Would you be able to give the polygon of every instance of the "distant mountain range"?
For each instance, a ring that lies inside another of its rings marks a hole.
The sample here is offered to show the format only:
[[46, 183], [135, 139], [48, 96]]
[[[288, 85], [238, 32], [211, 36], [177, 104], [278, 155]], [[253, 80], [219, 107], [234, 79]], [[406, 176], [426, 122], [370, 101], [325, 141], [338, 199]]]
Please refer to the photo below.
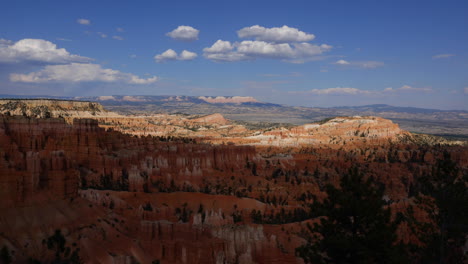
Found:
[[132, 96], [117, 95], [109, 96], [74, 97], [34, 96], [0, 95], [0, 98], [46, 98], [100, 102], [106, 109], [125, 114], [144, 114], [167, 113], [196, 114], [203, 115], [220, 113], [227, 118], [241, 122], [284, 123], [299, 125], [335, 116], [353, 116], [357, 115], [368, 116], [378, 116], [390, 119], [397, 123], [404, 129], [414, 132], [432, 134], [462, 139], [468, 139], [468, 111], [458, 110], [442, 110], [411, 107], [401, 107], [379, 104], [359, 106], [325, 107], [299, 107], [261, 102], [252, 97], [230, 96], [207, 97], [203, 96]]
[[236, 96], [174, 96], [168, 95], [152, 96], [148, 95], [136, 96], [117, 95], [107, 96], [74, 97], [58, 96], [24, 95], [0, 95], [0, 98], [37, 98], [60, 99], [68, 100], [97, 101], [104, 105], [134, 105], [149, 104], [164, 105], [170, 103], [176, 103], [211, 104], [220, 105], [225, 104], [229, 105], [246, 106], [269, 107], [297, 108], [324, 109], [349, 110], [354, 111], [365, 112], [369, 111], [374, 112], [391, 112], [417, 114], [430, 114], [442, 112], [447, 113], [456, 113], [467, 114], [468, 111], [462, 110], [445, 110], [410, 107], [405, 107], [393, 106], [385, 104], [377, 104], [358, 106], [319, 107], [296, 107], [259, 101], [252, 97]]

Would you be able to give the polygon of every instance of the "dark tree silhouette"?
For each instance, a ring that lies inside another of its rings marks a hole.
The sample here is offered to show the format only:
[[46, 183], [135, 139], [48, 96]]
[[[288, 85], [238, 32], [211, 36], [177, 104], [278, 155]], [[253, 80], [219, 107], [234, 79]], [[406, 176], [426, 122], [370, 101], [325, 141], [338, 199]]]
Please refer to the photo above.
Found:
[[355, 168], [342, 178], [339, 189], [331, 185], [326, 186], [328, 197], [321, 203], [316, 202], [311, 205], [311, 213], [317, 217], [321, 216], [320, 223], [309, 227], [309, 231], [313, 234], [308, 239], [308, 243], [296, 249], [296, 255], [304, 259], [305, 263], [406, 263], [405, 252], [402, 246], [395, 244], [396, 240], [395, 232], [397, 224], [390, 221], [390, 209], [385, 208], [385, 203], [382, 199], [383, 189], [378, 189], [373, 186], [371, 179], [364, 180], [362, 174]]
[[12, 258], [10, 254], [10, 252], [7, 246], [3, 246], [1, 250], [0, 251], [0, 263], [3, 264], [10, 264], [12, 262]]
[[468, 190], [467, 185], [468, 179], [468, 175], [460, 170], [447, 152], [446, 152], [443, 159], [438, 161], [431, 174], [421, 178], [419, 182], [420, 195], [418, 195], [418, 202], [429, 206], [424, 206], [433, 223], [435, 223], [435, 228], [426, 225], [419, 231], [420, 239], [426, 246], [421, 249], [421, 263], [466, 263], [467, 260], [463, 250], [468, 234]]

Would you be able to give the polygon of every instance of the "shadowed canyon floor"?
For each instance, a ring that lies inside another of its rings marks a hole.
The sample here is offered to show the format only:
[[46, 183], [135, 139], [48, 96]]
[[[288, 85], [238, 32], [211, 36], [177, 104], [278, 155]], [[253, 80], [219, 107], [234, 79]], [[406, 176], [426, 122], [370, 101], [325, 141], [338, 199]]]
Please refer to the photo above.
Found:
[[[441, 161], [448, 159], [455, 165], [458, 182], [468, 175], [468, 148], [461, 142], [448, 141], [435, 137], [411, 134], [390, 121], [379, 117], [365, 116], [339, 117], [299, 126], [271, 127], [252, 129], [226, 119], [220, 114], [198, 117], [183, 115], [123, 115], [106, 111], [100, 104], [91, 102], [36, 100], [6, 100], [0, 102], [0, 243], [15, 263], [172, 263], [305, 263], [296, 249], [309, 242], [312, 234], [310, 226], [320, 221], [312, 204], [328, 198], [327, 185], [339, 186], [344, 176], [354, 167], [382, 189], [386, 207], [391, 209], [392, 219], [405, 218], [398, 222], [396, 242], [422, 244], [421, 232], [412, 225], [416, 222], [433, 226], [432, 217], [425, 209], [431, 202], [421, 203], [422, 179], [434, 173]], [[421, 258], [416, 254], [413, 263]]]

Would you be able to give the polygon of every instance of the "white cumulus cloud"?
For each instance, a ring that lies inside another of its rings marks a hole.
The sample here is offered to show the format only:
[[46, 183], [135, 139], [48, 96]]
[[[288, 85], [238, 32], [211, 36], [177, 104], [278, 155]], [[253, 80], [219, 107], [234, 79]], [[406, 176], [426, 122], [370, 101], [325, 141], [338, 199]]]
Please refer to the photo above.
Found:
[[196, 53], [185, 50], [184, 50], [178, 55], [174, 50], [170, 49], [169, 49], [164, 52], [160, 54], [154, 56], [154, 59], [159, 63], [168, 61], [181, 60], [186, 61], [195, 59], [198, 55]]
[[306, 33], [295, 28], [289, 27], [285, 25], [281, 27], [266, 28], [258, 25], [254, 25], [254, 26], [242, 28], [242, 29], [237, 31], [239, 38], [254, 38], [255, 40], [262, 41], [278, 43], [303, 42], [307, 42], [312, 40], [316, 37], [312, 34]]
[[203, 48], [203, 56], [213, 61], [223, 61], [227, 62], [251, 60], [262, 59], [273, 59], [280, 60], [291, 63], [303, 63], [309, 61], [323, 59], [322, 54], [332, 49], [332, 46], [325, 44], [314, 44], [308, 43], [316, 37], [314, 35], [299, 30], [299, 29], [286, 26], [267, 28], [257, 25], [246, 27], [237, 31], [238, 38], [253, 38], [253, 40], [245, 40], [236, 42], [232, 42], [223, 40], [218, 40], [210, 47]]
[[211, 53], [223, 53], [231, 51], [234, 48], [229, 41], [217, 40], [211, 47], [207, 48], [204, 49], [204, 52]]
[[200, 31], [190, 26], [186, 26], [182, 25], [172, 31], [167, 33], [166, 35], [174, 39], [182, 41], [191, 41], [198, 40], [198, 36]]
[[79, 24], [84, 25], [90, 25], [91, 23], [91, 21], [87, 19], [81, 18], [79, 20], [78, 18], [76, 22]]
[[350, 63], [348, 61], [344, 60], [337, 60], [339, 61], [335, 62], [335, 64], [340, 65], [349, 65]]
[[261, 41], [242, 41], [236, 45], [237, 49], [237, 52], [253, 57], [277, 58], [283, 59], [289, 58], [294, 56], [294, 52], [293, 47], [286, 43], [278, 44]]
[[192, 60], [196, 58], [197, 56], [197, 54], [196, 53], [185, 50], [183, 50], [180, 54], [178, 58], [180, 59], [178, 60]]
[[92, 59], [76, 55], [71, 54], [63, 48], [57, 48], [56, 44], [52, 43], [52, 42], [40, 39], [22, 39], [13, 44], [4, 41], [5, 45], [0, 43], [0, 63], [11, 63], [32, 62], [36, 62], [48, 64], [63, 64], [73, 62], [87, 62]]
[[106, 69], [97, 64], [83, 63], [72, 63], [65, 65], [51, 65], [45, 66], [42, 70], [25, 74], [18, 74], [16, 73], [10, 74], [10, 81], [15, 82], [37, 83], [58, 82], [70, 82], [74, 83], [83, 82], [124, 82], [130, 84], [149, 84], [157, 81], [158, 77], [154, 76], [150, 78], [144, 79], [130, 73], [126, 73], [111, 69]]
[[158, 62], [163, 62], [171, 60], [176, 60], [177, 58], [177, 54], [174, 50], [170, 49], [169, 49], [164, 52], [160, 54], [155, 56], [154, 59]]
[[318, 45], [304, 42], [300, 43], [274, 43], [262, 41], [248, 41], [236, 42], [232, 44], [228, 41], [218, 40], [210, 47], [203, 49], [205, 58], [215, 61], [230, 61], [253, 60], [259, 58], [278, 59], [290, 62], [302, 62], [312, 60], [318, 55], [320, 55], [332, 48], [332, 46], [324, 44]]

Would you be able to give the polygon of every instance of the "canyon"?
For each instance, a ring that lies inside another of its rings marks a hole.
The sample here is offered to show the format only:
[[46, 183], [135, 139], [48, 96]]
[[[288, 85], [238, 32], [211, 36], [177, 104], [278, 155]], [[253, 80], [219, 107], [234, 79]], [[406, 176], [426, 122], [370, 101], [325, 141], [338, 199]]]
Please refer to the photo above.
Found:
[[328, 118], [340, 116], [374, 116], [388, 119], [397, 124], [403, 129], [413, 133], [437, 135], [453, 140], [467, 140], [468, 128], [468, 112], [463, 110], [448, 110], [428, 109], [412, 107], [402, 107], [380, 104], [356, 106], [322, 107], [312, 106], [308, 107], [284, 105], [262, 101], [252, 97], [240, 96], [201, 96], [167, 95], [152, 96], [148, 95], [131, 95], [79, 96], [72, 97], [58, 96], [54, 97], [10, 95], [1, 95], [1, 97], [8, 98], [39, 99], [43, 98], [59, 100], [97, 102], [101, 104], [108, 110], [125, 115], [144, 115], [167, 114], [192, 115], [204, 116], [218, 113], [230, 120], [251, 127], [262, 127], [279, 123], [284, 126], [288, 124], [296, 126], [318, 121]]
[[[125, 115], [105, 110], [98, 102], [52, 100], [0, 100], [0, 246], [5, 248], [15, 263], [52, 263], [58, 259], [72, 263], [305, 263], [296, 253], [296, 249], [307, 242], [308, 232], [307, 226], [317, 222], [319, 218], [311, 216], [310, 203], [327, 198], [326, 184], [339, 186], [342, 177], [354, 168], [383, 187], [385, 200], [392, 213], [392, 218], [411, 209], [416, 220], [422, 223], [430, 223], [430, 215], [417, 203], [419, 180], [434, 172], [441, 160], [448, 159], [455, 164], [460, 178], [468, 175], [468, 148], [465, 143], [409, 133], [391, 121], [380, 117], [366, 116], [337, 117], [297, 126], [276, 126], [253, 129], [225, 118], [220, 114], [193, 116], [182, 114], [151, 114]], [[397, 229], [398, 241], [402, 243], [422, 243], [408, 220], [400, 223]], [[209, 98], [223, 101], [227, 98]]]

